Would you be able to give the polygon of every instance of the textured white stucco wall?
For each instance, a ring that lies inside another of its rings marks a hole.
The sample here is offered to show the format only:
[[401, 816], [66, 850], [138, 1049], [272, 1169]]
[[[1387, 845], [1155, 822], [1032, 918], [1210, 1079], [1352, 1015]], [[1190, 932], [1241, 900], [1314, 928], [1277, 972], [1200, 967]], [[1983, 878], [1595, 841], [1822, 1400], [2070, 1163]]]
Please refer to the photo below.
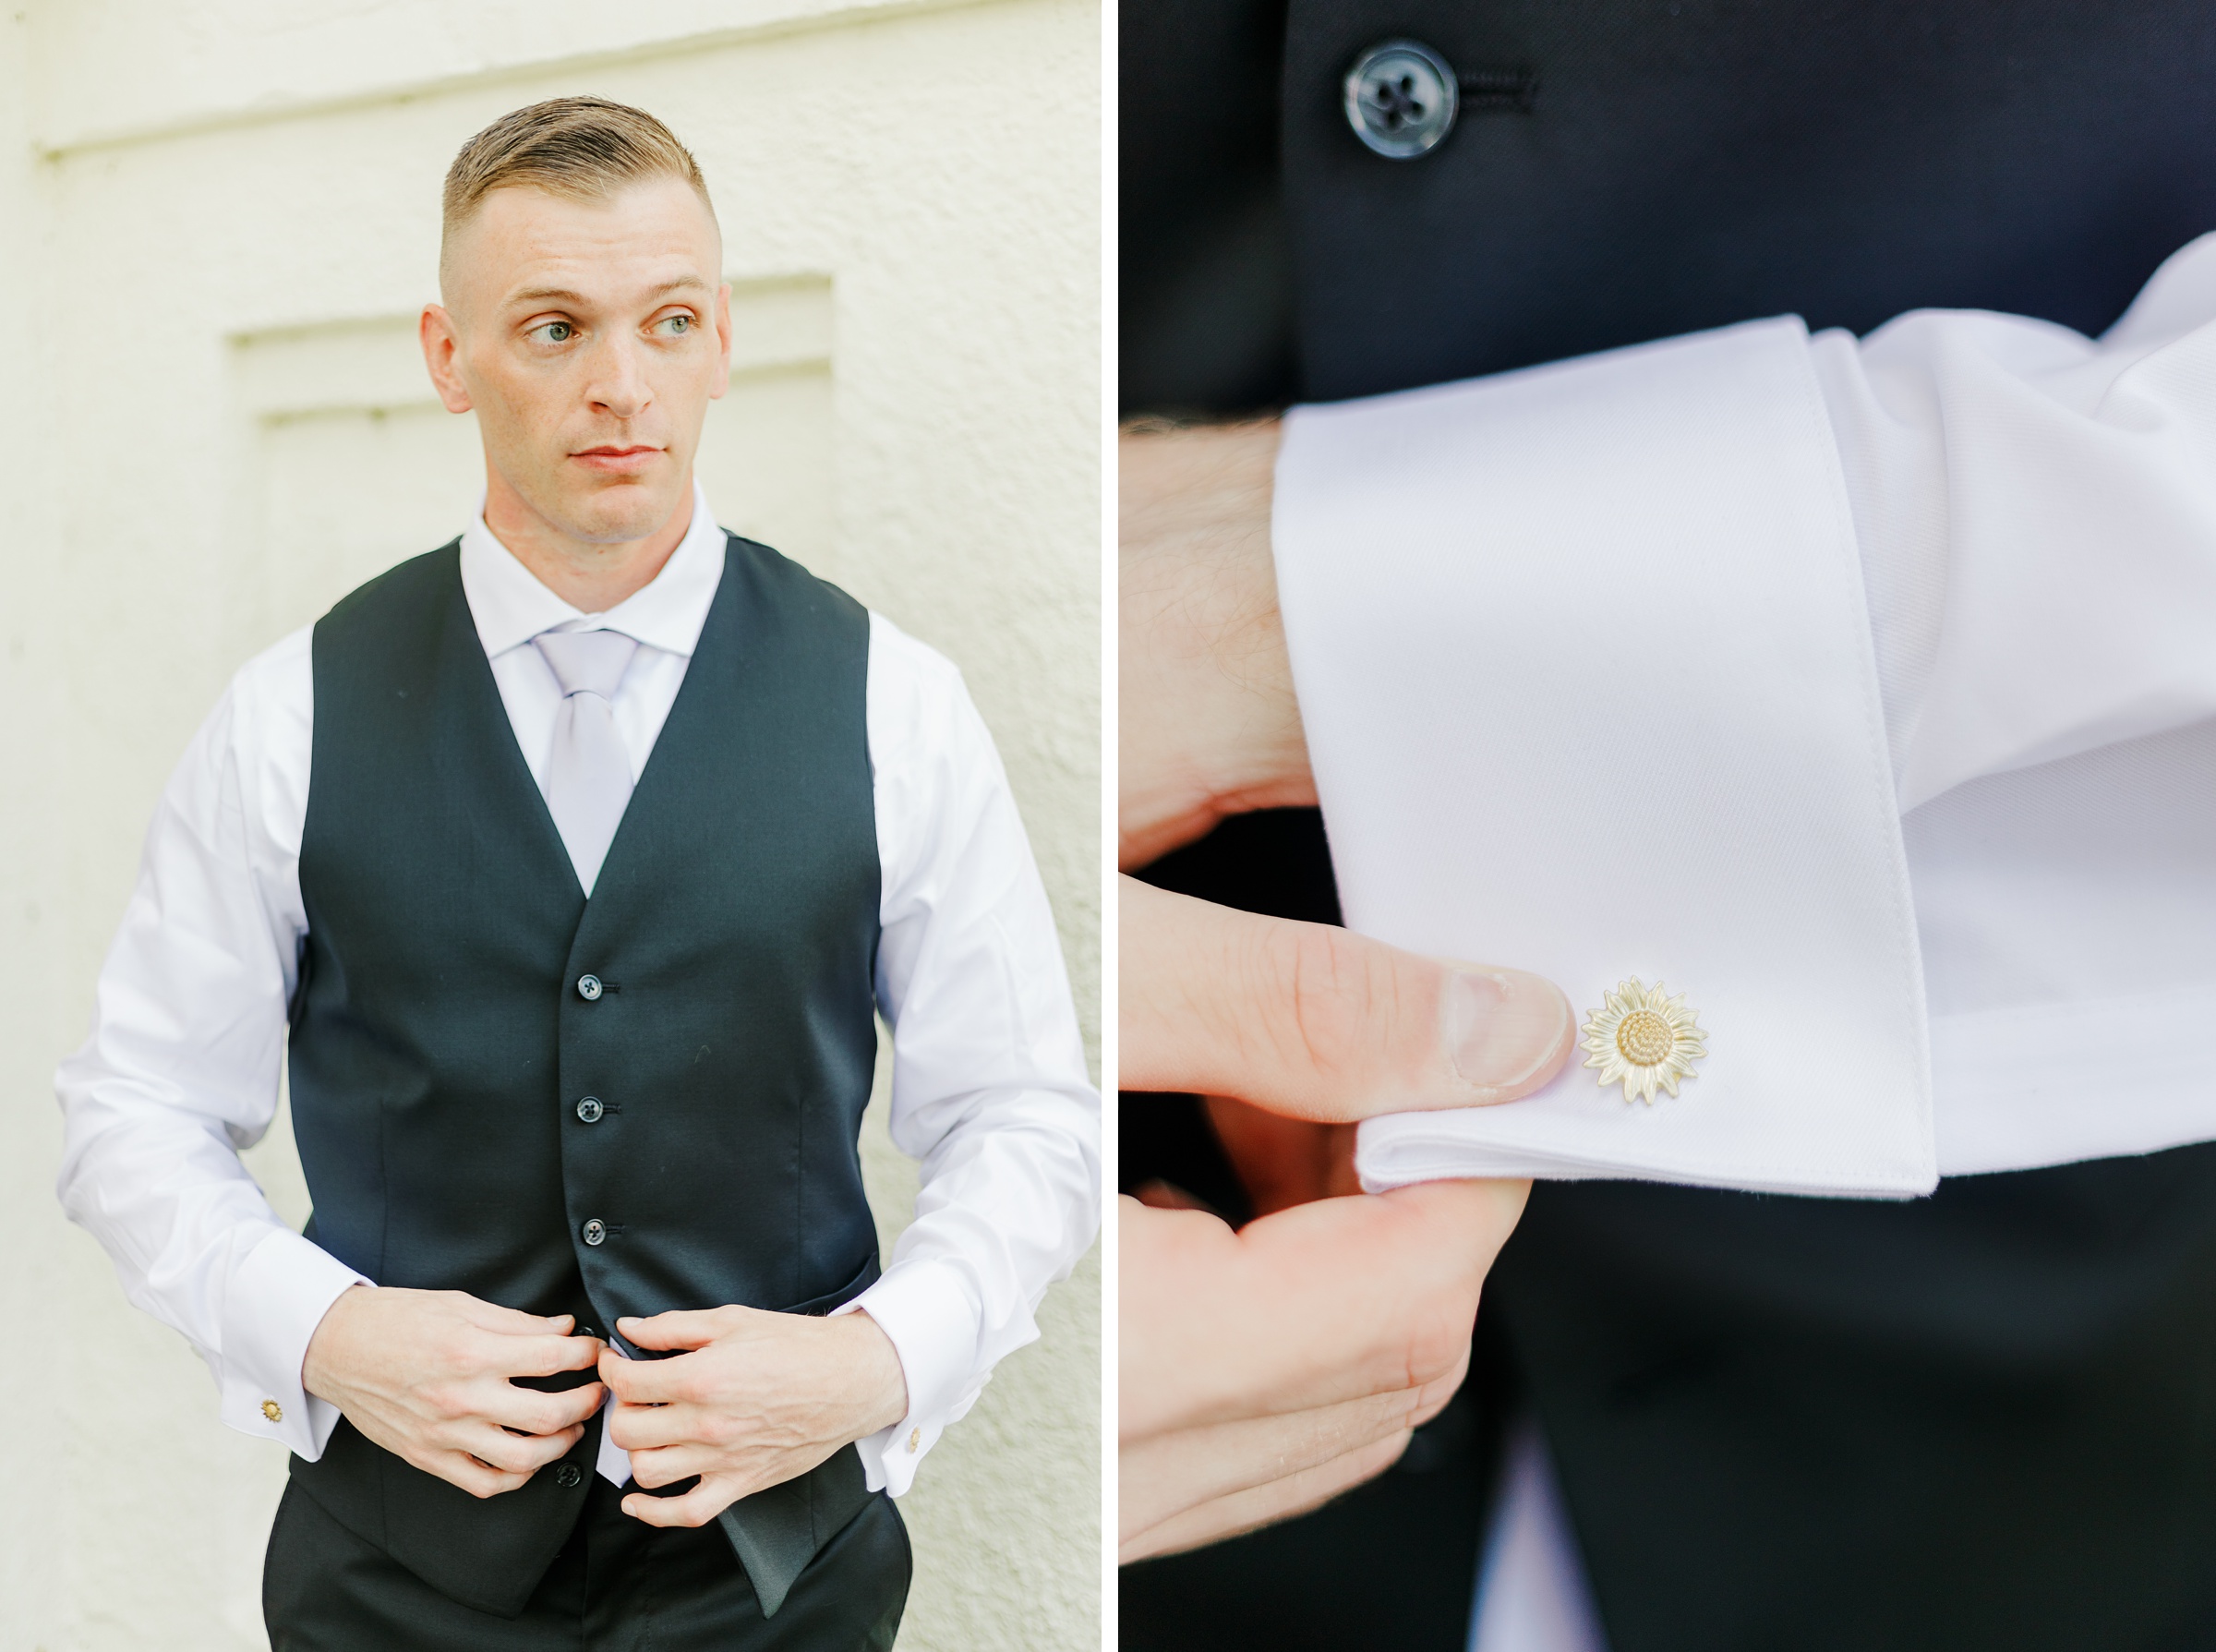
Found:
[[[957, 660], [1001, 744], [1054, 902], [1090, 1037], [1098, 1009], [1099, 10], [1090, 0], [875, 5], [841, 0], [669, 0], [629, 8], [569, 0], [18, 0], [0, 13], [0, 439], [11, 463], [0, 533], [0, 1176], [9, 1241], [0, 1296], [18, 1349], [1, 1367], [0, 1652], [260, 1647], [258, 1574], [283, 1453], [221, 1428], [208, 1375], [176, 1337], [126, 1308], [98, 1247], [63, 1221], [50, 1193], [60, 1137], [49, 1075], [83, 1030], [92, 977], [128, 887], [144, 824], [168, 769], [235, 665], [380, 568], [451, 537], [476, 502], [475, 428], [435, 409], [414, 353], [412, 316], [434, 286], [439, 180], [463, 138], [514, 105], [588, 90], [653, 109], [700, 155], [723, 222], [741, 343], [731, 397], [714, 408], [702, 468], [723, 522], [792, 552]], [[1043, 1342], [1009, 1360], [903, 1501], [919, 1553], [904, 1648], [1089, 1648], [1099, 1645], [1099, 1276], [1091, 1259], [1042, 1310]], [[864, 1145], [888, 1243], [915, 1184], [874, 1117]], [[296, 1164], [282, 1126], [250, 1158], [283, 1211], [306, 1213]]]

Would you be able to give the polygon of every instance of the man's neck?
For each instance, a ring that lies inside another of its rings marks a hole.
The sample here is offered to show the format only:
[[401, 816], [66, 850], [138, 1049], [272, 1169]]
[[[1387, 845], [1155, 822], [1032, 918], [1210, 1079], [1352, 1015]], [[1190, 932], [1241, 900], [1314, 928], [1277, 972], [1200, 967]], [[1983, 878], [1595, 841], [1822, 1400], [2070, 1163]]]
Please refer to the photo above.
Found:
[[688, 533], [694, 509], [693, 490], [689, 474], [677, 508], [658, 529], [642, 539], [619, 543], [593, 543], [567, 535], [524, 501], [496, 472], [489, 476], [484, 518], [487, 528], [538, 581], [582, 613], [605, 613], [654, 581]]

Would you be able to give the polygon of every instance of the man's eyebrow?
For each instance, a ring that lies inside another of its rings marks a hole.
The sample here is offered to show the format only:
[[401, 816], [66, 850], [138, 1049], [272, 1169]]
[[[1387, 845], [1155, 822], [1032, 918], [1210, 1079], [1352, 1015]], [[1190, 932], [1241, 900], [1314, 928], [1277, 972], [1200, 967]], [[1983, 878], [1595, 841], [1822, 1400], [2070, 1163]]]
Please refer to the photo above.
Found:
[[[580, 307], [587, 307], [590, 302], [584, 295], [571, 289], [557, 287], [531, 287], [511, 294], [508, 304], [559, 302]], [[647, 296], [656, 297], [681, 289], [712, 290], [708, 283], [697, 275], [687, 274], [660, 283], [649, 290]]]

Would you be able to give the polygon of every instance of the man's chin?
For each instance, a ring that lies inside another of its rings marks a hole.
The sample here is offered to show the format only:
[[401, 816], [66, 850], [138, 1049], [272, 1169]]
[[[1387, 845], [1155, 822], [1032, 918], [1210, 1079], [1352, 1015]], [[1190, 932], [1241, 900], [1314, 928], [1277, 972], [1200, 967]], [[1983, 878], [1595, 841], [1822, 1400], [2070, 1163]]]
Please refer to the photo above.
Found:
[[664, 478], [609, 480], [563, 500], [558, 525], [572, 537], [586, 543], [608, 545], [627, 544], [649, 537], [668, 525], [673, 515], [690, 501], [686, 490]]

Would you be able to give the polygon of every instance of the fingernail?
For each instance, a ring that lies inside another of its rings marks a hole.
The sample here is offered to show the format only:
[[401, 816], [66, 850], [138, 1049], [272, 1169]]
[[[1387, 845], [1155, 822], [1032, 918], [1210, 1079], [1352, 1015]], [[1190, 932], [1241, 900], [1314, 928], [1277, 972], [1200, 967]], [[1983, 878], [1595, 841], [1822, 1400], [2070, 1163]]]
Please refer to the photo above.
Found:
[[1504, 970], [1455, 970], [1442, 990], [1441, 1022], [1449, 1055], [1457, 1074], [1479, 1091], [1481, 1101], [1507, 1100], [1527, 1092], [1558, 1065], [1566, 1050], [1572, 1014], [1565, 997], [1549, 980], [1523, 971]]

